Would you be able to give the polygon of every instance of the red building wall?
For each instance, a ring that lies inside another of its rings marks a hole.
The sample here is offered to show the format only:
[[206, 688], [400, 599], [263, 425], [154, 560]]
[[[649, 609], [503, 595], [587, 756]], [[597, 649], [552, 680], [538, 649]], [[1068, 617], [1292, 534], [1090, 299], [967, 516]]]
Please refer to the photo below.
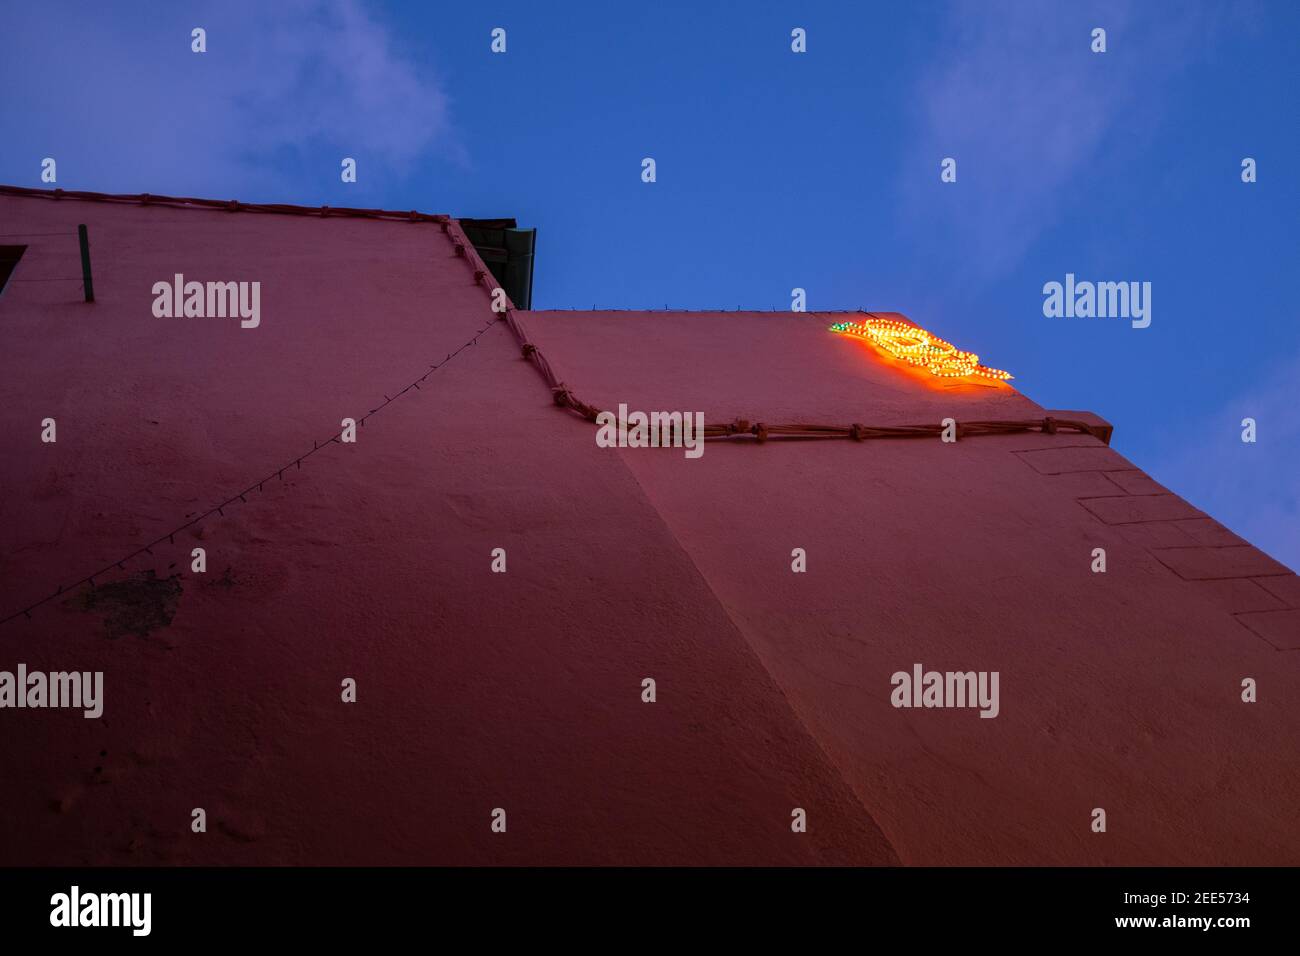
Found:
[[[1094, 438], [1062, 433], [881, 441], [711, 441], [698, 461], [672, 449], [598, 449], [592, 426], [559, 407], [474, 278], [475, 255], [456, 256], [456, 224], [188, 209], [0, 195], [0, 232], [31, 234], [15, 279], [1, 295], [0, 617], [188, 522], [376, 408], [355, 445], [330, 444], [278, 479], [97, 581], [0, 626], [0, 668], [104, 671], [105, 716], [29, 710], [1, 712], [0, 863], [1283, 863], [1297, 859], [1297, 709], [1300, 593], [1295, 576], [1157, 485]], [[597, 407], [703, 411], [709, 420], [919, 423], [1043, 415], [1012, 387], [942, 386], [826, 329], [827, 315], [549, 312], [518, 315], [567, 386]], [[890, 707], [890, 674], [912, 666], [1002, 672], [1001, 715]], [[151, 286], [180, 272], [188, 279], [261, 281], [261, 324], [153, 317]], [[89, 224], [97, 302], [80, 302], [75, 230]], [[396, 393], [478, 335], [478, 340], [399, 398]], [[790, 573], [791, 548], [807, 549], [808, 573]], [[58, 443], [40, 443], [40, 420], [57, 419]], [[1241, 678], [1259, 681], [1259, 702], [1241, 702]], [[1090, 832], [1092, 808], [1107, 808], [1108, 833]], [[1090, 572], [1092, 548], [1108, 550], [1108, 573]], [[188, 570], [194, 546], [207, 549], [207, 573]], [[793, 807], [808, 811], [808, 833], [791, 833]], [[190, 832], [194, 807], [207, 809], [208, 833]], [[340, 702], [343, 678], [357, 680], [357, 703]], [[506, 834], [488, 828], [495, 807], [508, 811]], [[508, 573], [489, 570], [496, 547], [507, 549]], [[657, 680], [657, 702], [641, 702], [642, 678]]]

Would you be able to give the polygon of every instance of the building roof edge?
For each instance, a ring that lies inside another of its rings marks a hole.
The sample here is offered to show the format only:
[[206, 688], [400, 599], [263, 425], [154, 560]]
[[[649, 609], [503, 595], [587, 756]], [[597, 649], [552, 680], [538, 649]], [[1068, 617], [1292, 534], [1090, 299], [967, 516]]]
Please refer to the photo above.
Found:
[[113, 194], [88, 191], [32, 188], [0, 184], [0, 195], [21, 197], [163, 206], [171, 208], [200, 209], [219, 211], [273, 213], [304, 216], [377, 219], [381, 220], [443, 223], [453, 219], [450, 215], [423, 213], [415, 210], [405, 211], [323, 206], [315, 207], [290, 204], [243, 203], [237, 200], [222, 200], [185, 197], [175, 197], [145, 193], [139, 194]]

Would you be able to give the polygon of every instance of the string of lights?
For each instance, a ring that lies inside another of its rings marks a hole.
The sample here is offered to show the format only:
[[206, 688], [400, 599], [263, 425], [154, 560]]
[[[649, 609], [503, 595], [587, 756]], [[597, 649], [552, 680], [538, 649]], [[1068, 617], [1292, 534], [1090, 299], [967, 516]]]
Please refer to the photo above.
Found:
[[[167, 205], [184, 208], [216, 208], [239, 212], [334, 215], [440, 224], [442, 232], [451, 244], [455, 256], [463, 259], [472, 268], [475, 285], [487, 287], [487, 269], [460, 228], [445, 215], [414, 212], [403, 214], [385, 210], [310, 208], [281, 205], [259, 204], [141, 195], [116, 195], [93, 193], [36, 190], [19, 187], [0, 186], [0, 194], [39, 196], [55, 200], [68, 198], [92, 201]], [[1, 619], [0, 626], [19, 618], [31, 619], [31, 612], [81, 585], [95, 586], [95, 580], [115, 570], [125, 570], [127, 563], [143, 555], [153, 556], [152, 548], [175, 543], [175, 535], [214, 515], [224, 517], [226, 508], [246, 503], [250, 493], [263, 491], [266, 484], [274, 480], [283, 481], [284, 472], [292, 468], [301, 470], [302, 462], [332, 444], [342, 443], [343, 428], [324, 440], [314, 440], [312, 448], [205, 511], [126, 555], [79, 579], [57, 587], [56, 591]], [[474, 344], [501, 319], [511, 317], [493, 312], [492, 318], [467, 341], [440, 361], [432, 364], [423, 374], [370, 410], [356, 421], [361, 426], [397, 399], [419, 387], [429, 376]], [[512, 326], [517, 336], [521, 334], [517, 326]]]
[[[165, 543], [174, 544], [176, 535], [213, 516], [225, 517], [225, 509], [246, 503], [250, 494], [264, 491], [265, 485], [276, 480], [283, 481], [284, 473], [291, 469], [301, 469], [303, 462], [332, 444], [341, 443], [344, 429], [322, 440], [314, 440], [312, 449], [295, 457], [208, 509], [124, 556], [77, 580], [59, 586], [55, 592], [1, 619], [0, 626], [21, 617], [31, 618], [31, 611], [84, 584], [95, 587], [95, 580], [115, 570], [125, 570], [127, 563], [143, 555], [153, 556], [152, 549]], [[428, 377], [473, 345], [497, 323], [494, 317], [461, 346], [441, 360], [430, 365], [422, 375], [391, 395], [384, 395], [383, 401], [355, 421], [361, 426], [392, 403], [413, 390], [418, 390]]]
[[[752, 423], [744, 418], [725, 423], [705, 425], [703, 437], [713, 439], [752, 437], [763, 443], [770, 438], [801, 439], [868, 439], [934, 437], [943, 435], [949, 428], [941, 423], [895, 426]], [[174, 543], [176, 535], [214, 515], [224, 517], [226, 509], [246, 502], [250, 494], [263, 491], [266, 484], [282, 478], [290, 468], [301, 469], [301, 463], [330, 445], [342, 442], [344, 431], [340, 430], [256, 481], [203, 512], [126, 555], [1, 619], [0, 626], [21, 617], [31, 619], [31, 611], [84, 584], [95, 587], [95, 579], [116, 570], [125, 570], [126, 564], [143, 555], [153, 556], [152, 548]], [[516, 338], [523, 357], [535, 366], [551, 390], [554, 403], [594, 423], [601, 410], [577, 398], [530, 338], [516, 311], [510, 307], [492, 317], [475, 335], [417, 378], [356, 420], [360, 426], [400, 397], [419, 387], [428, 377], [477, 341], [502, 319]], [[950, 370], [969, 364], [976, 374], [1010, 379], [1009, 374], [978, 365], [977, 356], [963, 352], [917, 328], [873, 317], [864, 323], [838, 322], [831, 330], [861, 334], [867, 328], [875, 328], [882, 339], [900, 347], [926, 344], [936, 352], [929, 364]], [[1040, 419], [952, 423], [954, 437], [1036, 431], [1051, 435], [1060, 430], [1087, 434], [1108, 443], [1110, 427], [1048, 417]], [[474, 283], [490, 292], [487, 268], [454, 219], [411, 212], [412, 221], [437, 222], [452, 245], [454, 254], [472, 268]], [[400, 215], [378, 210], [347, 210], [348, 215], [395, 219]], [[107, 197], [87, 195], [101, 200], [151, 202], [157, 197]], [[263, 206], [255, 211], [302, 213], [299, 208]], [[243, 211], [255, 208], [232, 202], [227, 208]], [[919, 366], [924, 351], [908, 352]], [[171, 199], [170, 204], [187, 205], [195, 201]], [[913, 336], [909, 341], [900, 334], [904, 329]], [[2, 187], [0, 193], [18, 191], [14, 188]], [[897, 327], [886, 334], [886, 326]]]
[[[791, 423], [774, 424], [737, 419], [730, 422], [705, 424], [703, 437], [709, 439], [753, 438], [761, 442], [776, 438], [796, 440], [825, 439], [848, 439], [855, 440], [942, 437], [949, 429], [942, 422], [894, 426], [873, 426], [860, 423], [844, 424]], [[1083, 421], [1046, 416], [1040, 419], [999, 420], [954, 422], [951, 427], [954, 438], [1037, 431], [1046, 434], [1065, 432], [1084, 434], [1109, 443], [1110, 427]], [[546, 358], [529, 337], [513, 311], [507, 311], [505, 317], [520, 346], [522, 355], [536, 367], [551, 390], [556, 404], [594, 424], [602, 410], [577, 398], [554, 370]]]
[[926, 368], [932, 375], [945, 378], [973, 376], [1003, 381], [1013, 378], [1008, 372], [982, 365], [977, 354], [958, 349], [951, 343], [919, 327], [898, 321], [873, 317], [857, 322], [839, 322], [830, 326], [830, 331], [867, 340], [890, 354], [912, 365]]

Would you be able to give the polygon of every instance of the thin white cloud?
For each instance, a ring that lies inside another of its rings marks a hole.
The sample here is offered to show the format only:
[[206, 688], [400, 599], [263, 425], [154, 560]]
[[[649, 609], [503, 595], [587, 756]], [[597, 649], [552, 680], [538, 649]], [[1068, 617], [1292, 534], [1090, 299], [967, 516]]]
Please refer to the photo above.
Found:
[[[178, 192], [258, 198], [294, 198], [337, 180], [341, 158], [352, 156], [360, 163], [359, 195], [382, 176], [408, 174], [422, 157], [462, 160], [464, 153], [451, 124], [447, 93], [429, 65], [404, 54], [392, 28], [355, 0], [225, 0], [195, 9], [162, 8], [151, 18], [122, 17], [108, 5], [22, 5], [0, 33], [0, 73], [9, 89], [24, 89], [25, 96], [6, 97], [0, 115], [6, 130], [6, 179], [24, 184], [32, 177], [9, 175], [9, 163], [21, 159], [21, 169], [35, 169], [41, 155], [58, 158], [61, 186], [122, 191]], [[190, 52], [190, 30], [198, 25], [207, 30], [207, 54]]]
[[[256, 119], [265, 146], [288, 146], [313, 141], [324, 141], [371, 155], [378, 162], [402, 169], [434, 146], [456, 151], [449, 122], [447, 97], [438, 83], [396, 52], [393, 35], [355, 0], [298, 0], [290, 4], [251, 3], [238, 19], [241, 39], [234, 49], [231, 92], [236, 114]], [[231, 16], [225, 3], [218, 8], [223, 20]]]
[[[905, 160], [902, 218], [915, 240], [926, 243], [936, 234], [946, 236], [958, 259], [952, 265], [981, 279], [996, 278], [1014, 269], [1037, 238], [1068, 212], [1074, 192], [1071, 186], [1104, 151], [1109, 138], [1141, 136], [1156, 116], [1162, 84], [1213, 43], [1223, 20], [1217, 8], [1202, 6], [1186, 10], [1148, 4], [1103, 3], [1088, 5], [1012, 2], [953, 3], [940, 19], [941, 38], [933, 66], [918, 81], [914, 114], [917, 119]], [[958, 185], [952, 193], [936, 193], [941, 158], [958, 159]], [[1108, 52], [1093, 54], [1090, 48], [1092, 27], [1106, 28]]]

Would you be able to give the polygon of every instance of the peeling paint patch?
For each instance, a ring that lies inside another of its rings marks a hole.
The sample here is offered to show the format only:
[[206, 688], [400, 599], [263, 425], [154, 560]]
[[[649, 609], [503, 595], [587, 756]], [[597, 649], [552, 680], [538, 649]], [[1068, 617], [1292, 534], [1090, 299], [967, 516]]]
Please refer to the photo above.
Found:
[[114, 639], [130, 634], [145, 638], [155, 630], [169, 626], [175, 614], [183, 588], [178, 574], [159, 579], [152, 569], [125, 579], [93, 587], [87, 587], [68, 600], [65, 605], [85, 612], [102, 614], [106, 637]]

